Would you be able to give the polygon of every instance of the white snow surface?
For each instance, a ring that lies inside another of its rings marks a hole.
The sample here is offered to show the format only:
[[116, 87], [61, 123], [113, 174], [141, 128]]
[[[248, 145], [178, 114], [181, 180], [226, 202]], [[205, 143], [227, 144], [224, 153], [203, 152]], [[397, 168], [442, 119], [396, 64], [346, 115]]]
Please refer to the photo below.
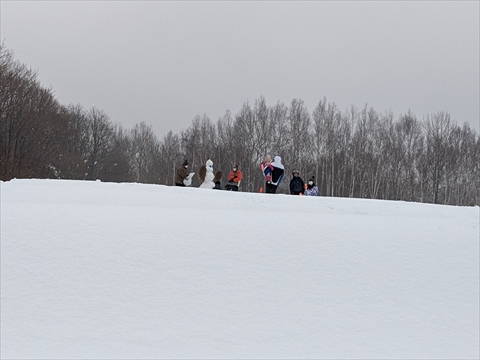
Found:
[[128, 183], [115, 184], [90, 181], [18, 179], [1, 183], [1, 359], [219, 359], [306, 358], [325, 359], [478, 359], [480, 354], [479, 313], [479, 207], [459, 207], [378, 200], [314, 197], [220, 191]]

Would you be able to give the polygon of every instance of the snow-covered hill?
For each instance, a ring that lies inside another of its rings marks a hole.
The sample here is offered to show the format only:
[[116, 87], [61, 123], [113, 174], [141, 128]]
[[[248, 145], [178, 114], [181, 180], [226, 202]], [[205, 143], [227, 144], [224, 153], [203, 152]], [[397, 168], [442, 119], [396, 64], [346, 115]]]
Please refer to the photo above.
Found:
[[354, 199], [258, 194], [148, 185], [56, 180], [14, 180], [1, 183], [1, 358], [42, 359], [264, 358], [473, 359], [479, 357], [479, 208]]

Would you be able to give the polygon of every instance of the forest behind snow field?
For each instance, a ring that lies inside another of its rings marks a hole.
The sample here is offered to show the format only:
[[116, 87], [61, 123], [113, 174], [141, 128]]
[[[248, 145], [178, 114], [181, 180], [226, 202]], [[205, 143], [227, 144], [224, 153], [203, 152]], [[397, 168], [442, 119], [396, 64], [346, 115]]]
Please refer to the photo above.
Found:
[[[480, 205], [480, 137], [468, 124], [458, 125], [447, 111], [440, 110], [420, 120], [409, 110], [397, 117], [390, 111], [381, 113], [366, 105], [360, 108], [353, 105], [343, 111], [323, 97], [310, 113], [302, 99], [293, 99], [288, 105], [279, 101], [269, 106], [262, 95], [252, 103], [244, 102], [236, 115], [228, 111], [215, 121], [206, 116], [195, 115], [188, 128], [177, 134], [171, 131], [160, 139], [152, 130], [152, 126], [143, 121], [128, 129], [114, 123], [104, 111], [95, 107], [88, 109], [79, 104], [62, 105], [56, 100], [53, 89], [42, 86], [35, 71], [15, 59], [13, 52], [0, 43], [0, 180], [6, 181], [16, 178], [45, 178], [99, 180], [107, 182], [131, 182], [173, 185], [175, 170], [187, 158], [190, 171], [197, 172], [209, 158], [214, 162], [214, 172], [219, 170], [225, 173], [221, 183], [226, 184], [226, 175], [234, 164], [238, 164], [243, 176], [240, 191], [257, 192], [265, 183], [259, 165], [266, 155], [281, 156], [287, 174], [276, 193], [287, 193], [291, 171], [297, 169], [305, 181], [315, 175], [320, 196], [384, 199], [466, 206]], [[194, 175], [192, 186], [200, 185], [198, 177]], [[156, 114], [154, 121], [161, 121], [161, 114]]]

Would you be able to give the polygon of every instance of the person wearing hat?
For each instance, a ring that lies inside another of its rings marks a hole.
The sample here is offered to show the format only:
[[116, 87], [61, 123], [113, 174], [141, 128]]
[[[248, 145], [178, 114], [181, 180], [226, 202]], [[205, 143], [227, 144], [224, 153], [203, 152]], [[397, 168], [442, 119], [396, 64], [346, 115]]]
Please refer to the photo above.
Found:
[[238, 191], [239, 186], [243, 176], [241, 171], [239, 169], [237, 164], [235, 164], [232, 170], [229, 174], [227, 178], [228, 178], [228, 182], [225, 186], [226, 190], [234, 191]]
[[188, 167], [188, 161], [187, 159], [177, 168], [175, 178], [175, 185], [178, 186], [187, 186], [184, 184], [184, 180], [188, 177], [189, 174], [187, 169]]
[[318, 189], [315, 183], [315, 176], [312, 176], [309, 180], [305, 189], [304, 194], [306, 196], [318, 196]]
[[281, 182], [284, 176], [284, 167], [280, 160], [282, 160], [280, 156], [275, 156], [273, 163], [266, 163], [265, 167], [261, 166], [264, 168], [264, 173], [266, 181], [266, 193], [275, 194], [277, 189]]
[[303, 195], [305, 189], [305, 185], [303, 180], [299, 175], [299, 171], [295, 169], [292, 173], [292, 178], [290, 182], [290, 194], [295, 195]]

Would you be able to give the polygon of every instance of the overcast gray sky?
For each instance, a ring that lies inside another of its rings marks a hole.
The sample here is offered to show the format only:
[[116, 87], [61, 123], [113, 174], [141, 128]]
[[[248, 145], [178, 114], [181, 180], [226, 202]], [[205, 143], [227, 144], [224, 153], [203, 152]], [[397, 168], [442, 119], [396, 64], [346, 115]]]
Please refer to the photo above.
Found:
[[61, 104], [81, 104], [87, 109], [94, 105], [108, 114], [113, 122], [129, 128], [142, 121], [152, 125], [159, 139], [171, 129], [176, 133], [189, 127], [194, 116], [206, 114], [215, 122], [228, 109], [235, 115], [245, 101], [253, 102], [263, 95], [270, 106], [279, 101], [288, 105], [294, 97], [303, 99], [310, 113], [324, 96], [342, 110], [353, 105], [360, 108], [367, 104], [380, 112], [392, 110], [396, 118], [410, 109], [420, 119], [438, 111], [447, 111], [460, 124], [467, 122], [479, 132], [479, 35], [479, 1], [176, 1], [1, 1], [1, 38], [19, 61], [37, 70], [42, 85], [53, 88]]

